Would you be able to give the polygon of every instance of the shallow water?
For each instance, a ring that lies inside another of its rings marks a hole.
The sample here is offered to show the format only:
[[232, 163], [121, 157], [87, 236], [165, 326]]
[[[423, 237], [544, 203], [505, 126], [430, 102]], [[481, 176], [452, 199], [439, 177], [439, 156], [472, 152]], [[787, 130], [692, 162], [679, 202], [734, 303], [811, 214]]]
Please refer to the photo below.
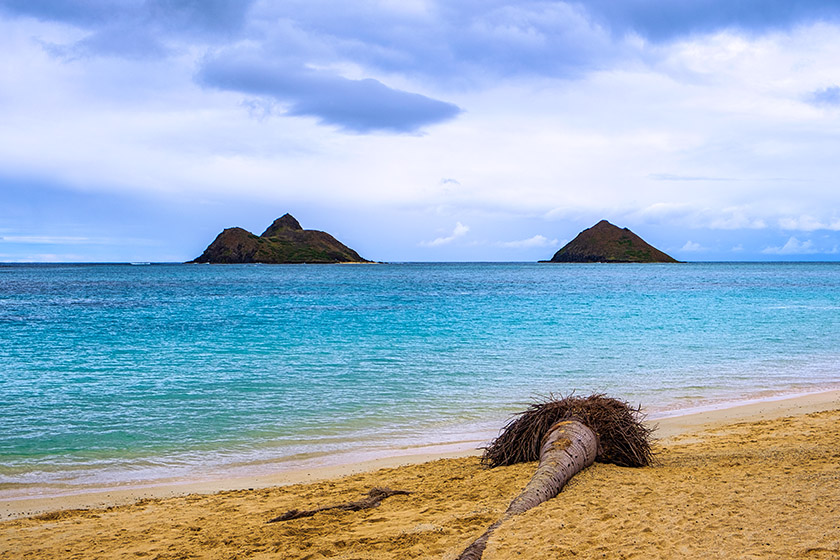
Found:
[[840, 386], [840, 264], [547, 265], [517, 264], [401, 264], [368, 266], [0, 265], [0, 492], [44, 484], [69, 485], [140, 481], [176, 476], [196, 476], [237, 467], [276, 469], [278, 460], [322, 460], [327, 452], [365, 453], [380, 449], [488, 437], [536, 394], [606, 392], [657, 413], [785, 392], [802, 392]]

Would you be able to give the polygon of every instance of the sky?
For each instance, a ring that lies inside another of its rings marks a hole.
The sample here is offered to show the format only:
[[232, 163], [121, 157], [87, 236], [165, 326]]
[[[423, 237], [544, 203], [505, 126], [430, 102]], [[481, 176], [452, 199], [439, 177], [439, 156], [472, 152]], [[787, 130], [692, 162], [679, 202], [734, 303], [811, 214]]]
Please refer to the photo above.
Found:
[[631, 230], [678, 259], [691, 261], [840, 260], [840, 4], [835, 0], [582, 0], [578, 1], [430, 0], [284, 0], [0, 0], [0, 262], [175, 262], [195, 259], [223, 228], [238, 226], [260, 234], [274, 219], [289, 211], [308, 229], [326, 230], [370, 260], [388, 261], [531, 261], [548, 258], [580, 231], [603, 219]]

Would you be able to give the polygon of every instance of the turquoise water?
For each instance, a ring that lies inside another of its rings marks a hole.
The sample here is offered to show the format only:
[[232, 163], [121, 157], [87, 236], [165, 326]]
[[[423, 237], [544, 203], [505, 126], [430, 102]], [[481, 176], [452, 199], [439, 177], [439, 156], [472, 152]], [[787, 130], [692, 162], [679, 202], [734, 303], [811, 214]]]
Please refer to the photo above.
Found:
[[535, 394], [604, 392], [639, 404], [652, 414], [778, 393], [813, 391], [840, 385], [840, 264], [547, 265], [518, 264], [401, 264], [368, 266], [0, 265], [0, 494], [34, 486], [140, 482], [174, 476], [200, 476], [240, 468], [270, 472], [306, 459], [310, 465], [334, 459], [325, 454], [340, 451], [356, 456], [379, 450], [490, 437]]

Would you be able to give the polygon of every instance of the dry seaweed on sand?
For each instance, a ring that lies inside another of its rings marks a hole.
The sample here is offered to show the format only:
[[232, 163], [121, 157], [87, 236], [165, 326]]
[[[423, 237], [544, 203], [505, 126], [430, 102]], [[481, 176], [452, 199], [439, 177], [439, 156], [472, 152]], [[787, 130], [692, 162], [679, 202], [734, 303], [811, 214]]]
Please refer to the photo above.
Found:
[[635, 408], [626, 402], [600, 394], [585, 397], [569, 396], [564, 397], [551, 395], [531, 404], [528, 409], [514, 417], [502, 430], [499, 436], [486, 447], [481, 462], [490, 468], [524, 462], [538, 461], [542, 440], [551, 427], [558, 421], [566, 419], [576, 419], [592, 429], [599, 436], [599, 446], [596, 461], [630, 467], [648, 466], [653, 459], [650, 443], [651, 429], [643, 424], [644, 417], [639, 406]]

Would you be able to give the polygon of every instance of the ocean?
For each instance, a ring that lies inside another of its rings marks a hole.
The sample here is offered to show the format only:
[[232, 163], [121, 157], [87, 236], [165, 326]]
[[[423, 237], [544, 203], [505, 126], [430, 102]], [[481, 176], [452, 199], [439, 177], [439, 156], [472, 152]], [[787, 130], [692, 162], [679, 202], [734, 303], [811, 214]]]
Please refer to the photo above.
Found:
[[494, 263], [365, 265], [0, 265], [0, 499], [36, 492], [69, 491], [103, 485], [136, 485], [177, 477], [195, 479], [313, 466], [421, 448], [489, 440], [515, 412], [544, 395], [605, 393], [641, 406], [652, 418], [752, 399], [840, 387], [840, 263], [569, 264]]

